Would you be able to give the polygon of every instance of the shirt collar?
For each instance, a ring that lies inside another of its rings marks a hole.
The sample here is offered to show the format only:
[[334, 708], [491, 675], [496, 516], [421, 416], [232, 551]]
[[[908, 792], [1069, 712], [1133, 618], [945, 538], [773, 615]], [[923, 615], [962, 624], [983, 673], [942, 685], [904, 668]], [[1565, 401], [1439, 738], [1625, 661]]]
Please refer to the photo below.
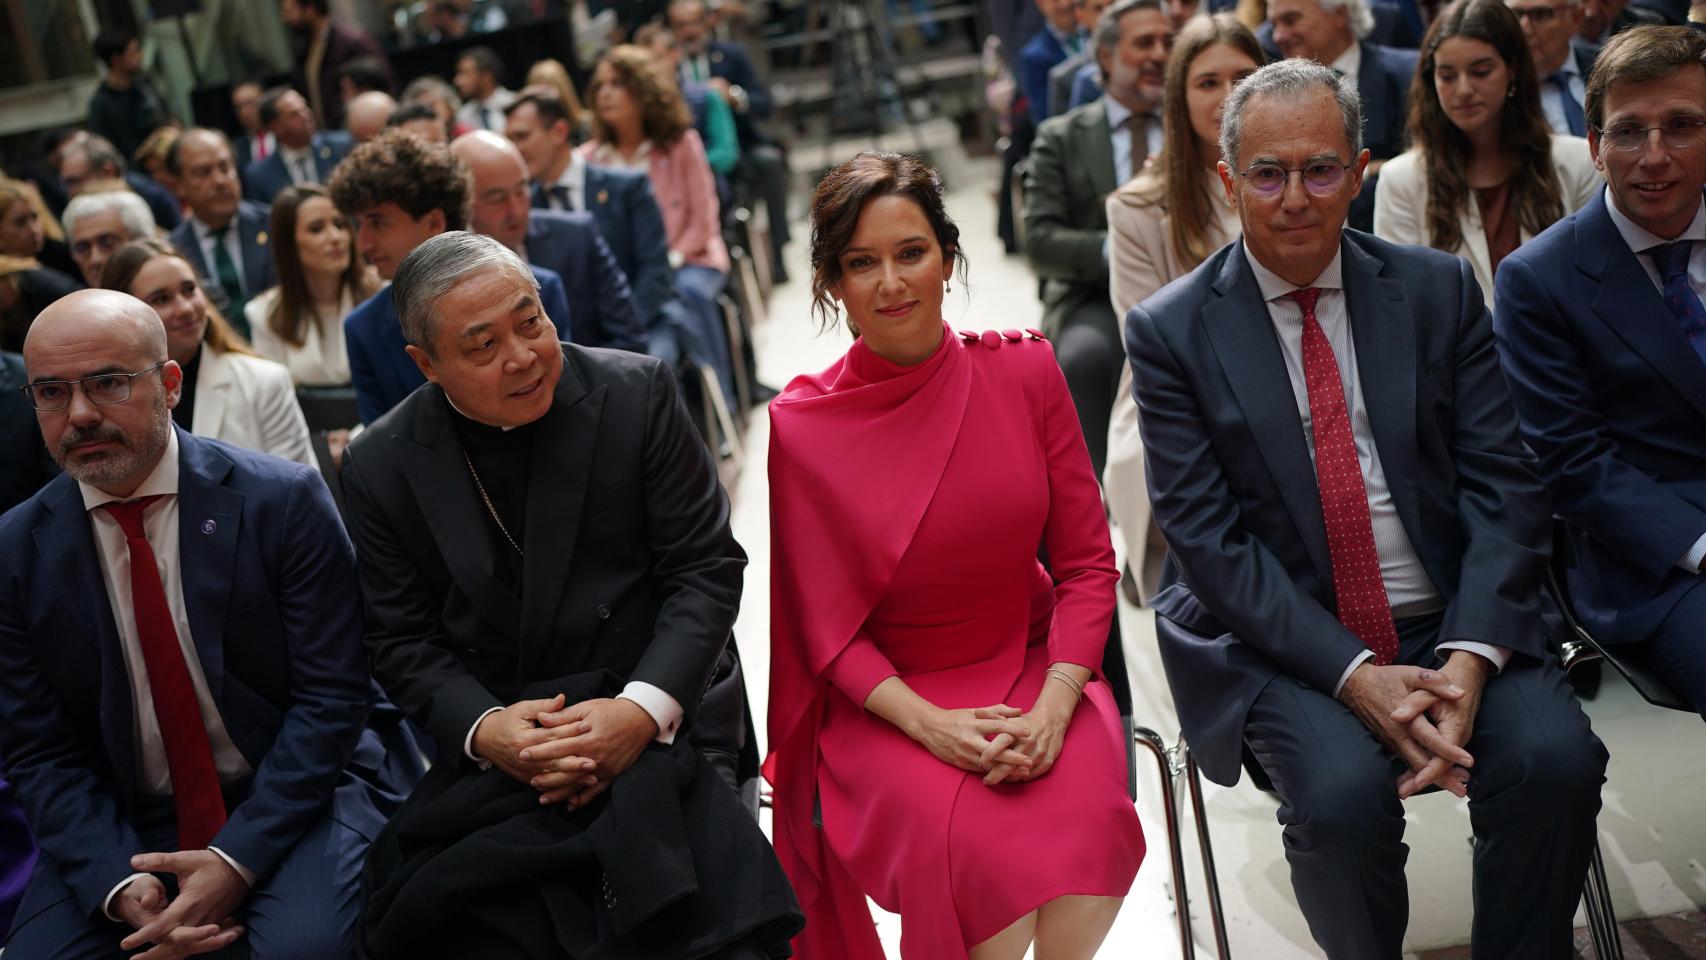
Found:
[[1627, 217], [1618, 207], [1609, 186], [1605, 190], [1605, 200], [1610, 217], [1625, 241], [1634, 253], [1645, 253], [1655, 247], [1682, 240], [1698, 241], [1706, 240], [1706, 196], [1703, 197], [1688, 227], [1675, 240], [1667, 240], [1657, 236]]
[[[1581, 75], [1580, 67], [1575, 55], [1575, 51], [1572, 46], [1567, 51], [1562, 64], [1554, 73], [1568, 77]], [[1548, 77], [1542, 75], [1541, 80], [1545, 81]]]
[[1063, 49], [1071, 50], [1075, 39], [1079, 36], [1079, 32], [1075, 29], [1071, 31], [1060, 31], [1050, 22], [1044, 19], [1044, 27]]
[[1117, 133], [1129, 117], [1133, 115], [1132, 111], [1111, 95], [1104, 95], [1102, 99], [1105, 105], [1110, 130]]
[[1361, 56], [1360, 42], [1353, 40], [1343, 53], [1328, 66], [1354, 81], [1358, 77], [1360, 70]]
[[[1266, 268], [1250, 251], [1246, 241], [1240, 240], [1245, 257], [1252, 269], [1265, 302], [1271, 302], [1303, 288], [1284, 279]], [[1342, 279], [1342, 244], [1331, 261], [1316, 279], [1306, 286], [1321, 289], [1341, 290], [1343, 286]]]
[[[200, 242], [208, 242], [218, 239], [219, 231], [202, 221], [192, 212], [189, 216], [190, 223]], [[227, 230], [235, 223], [237, 218], [234, 213], [232, 221], [227, 223]]]
[[176, 496], [179, 490], [179, 446], [176, 427], [171, 427], [168, 433], [167, 445], [157, 465], [132, 494], [127, 497], [115, 496], [92, 485], [78, 481], [78, 487], [87, 511], [92, 511], [108, 503], [139, 499], [151, 496]]

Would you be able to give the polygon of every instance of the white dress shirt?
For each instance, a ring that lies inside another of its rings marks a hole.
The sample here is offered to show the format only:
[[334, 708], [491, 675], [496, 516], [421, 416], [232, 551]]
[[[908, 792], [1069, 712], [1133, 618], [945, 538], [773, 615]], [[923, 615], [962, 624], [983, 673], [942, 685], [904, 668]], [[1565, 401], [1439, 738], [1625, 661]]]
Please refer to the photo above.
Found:
[[[189, 625], [179, 554], [179, 446], [174, 429], [158, 465], [129, 498], [119, 498], [83, 482], [78, 486], [90, 518], [106, 593], [113, 613], [131, 691], [133, 731], [138, 761], [138, 784], [144, 794], [166, 796], [172, 792], [165, 746], [154, 710], [149, 680], [135, 617], [130, 576], [130, 555], [127, 540], [117, 521], [101, 505], [159, 495], [163, 498], [148, 506], [143, 517], [144, 532], [155, 555], [168, 606], [210, 744], [217, 773], [224, 784], [247, 775], [253, 771], [232, 740], [210, 692]], [[254, 875], [221, 851], [214, 850], [252, 884]], [[140, 874], [134, 874], [117, 884], [103, 902], [103, 909], [110, 908], [111, 898]]]
[[1360, 72], [1361, 56], [1360, 43], [1353, 39], [1348, 48], [1328, 66], [1354, 83], [1358, 80]]
[[[1702, 201], [1688, 227], [1672, 241], [1657, 236], [1624, 215], [1617, 206], [1614, 195], [1607, 186], [1605, 198], [1609, 214], [1622, 237], [1636, 255], [1637, 260], [1662, 295], [1663, 282], [1650, 251], [1654, 248], [1671, 242], [1694, 240], [1688, 267], [1688, 280], [1691, 288], [1706, 304], [1706, 198]], [[1706, 532], [1675, 564], [1690, 573], [1700, 573], [1706, 557]]]
[[[1556, 84], [1549, 82], [1549, 74], [1541, 73], [1539, 77], [1542, 109], [1551, 129], [1558, 134], [1573, 135], [1568, 123], [1561, 92]], [[1582, 107], [1585, 121], [1585, 82], [1572, 48], [1568, 53], [1557, 72], [1564, 74], [1563, 79], [1577, 105]]]
[[[578, 151], [571, 150], [569, 162], [554, 183], [545, 186], [544, 194], [550, 209], [580, 211], [586, 208], [585, 197], [586, 161]], [[569, 206], [565, 208], [556, 191], [557, 186], [566, 188], [569, 199]]]
[[[1116, 186], [1123, 185], [1140, 171], [1139, 165], [1133, 163], [1133, 130], [1125, 124], [1127, 119], [1133, 116], [1133, 112], [1112, 95], [1104, 95], [1102, 99], [1105, 106], [1110, 132], [1116, 175]], [[1162, 125], [1157, 116], [1149, 114], [1145, 127], [1146, 157], [1158, 156], [1163, 147]]]
[[465, 102], [457, 113], [457, 119], [468, 126], [502, 133], [505, 126], [505, 110], [515, 101], [517, 94], [507, 88], [499, 87], [485, 99], [476, 101], [472, 100]]
[[[1416, 617], [1444, 609], [1446, 602], [1422, 565], [1398, 514], [1372, 432], [1366, 401], [1361, 391], [1355, 346], [1342, 279], [1342, 251], [1309, 286], [1320, 290], [1314, 314], [1333, 351], [1340, 373], [1358, 459], [1367, 491], [1372, 530], [1383, 581], [1394, 618]], [[1244, 253], [1252, 268], [1278, 338], [1306, 439], [1313, 437], [1303, 359], [1303, 317], [1301, 305], [1286, 295], [1300, 288], [1266, 269], [1245, 246]], [[1509, 660], [1510, 650], [1490, 644], [1466, 641], [1440, 643], [1437, 650], [1464, 649], [1484, 656], [1500, 671]], [[1335, 696], [1356, 667], [1374, 654], [1372, 650], [1363, 650], [1346, 666], [1333, 692]], [[1313, 442], [1305, 442], [1313, 463], [1315, 456]]]
[[[209, 274], [207, 279], [217, 286], [219, 281], [215, 247], [217, 242], [215, 230], [191, 213], [189, 219], [199, 244]], [[241, 229], [238, 216], [234, 213], [223, 237], [223, 245], [232, 262], [245, 297], [252, 295], [244, 273], [244, 260], [240, 235]]]
[[314, 161], [311, 147], [296, 149], [287, 148], [280, 145], [277, 151], [294, 186], [319, 182], [319, 175]]

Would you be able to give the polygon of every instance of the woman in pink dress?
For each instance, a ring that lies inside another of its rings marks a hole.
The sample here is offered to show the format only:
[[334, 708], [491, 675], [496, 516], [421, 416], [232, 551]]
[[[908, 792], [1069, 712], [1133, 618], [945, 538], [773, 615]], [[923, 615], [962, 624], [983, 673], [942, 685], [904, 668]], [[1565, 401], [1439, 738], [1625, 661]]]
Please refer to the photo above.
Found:
[[1112, 694], [1097, 673], [1115, 604], [1116, 568], [1098, 488], [1066, 385], [1046, 340], [1016, 331], [956, 335], [942, 320], [942, 302], [961, 256], [936, 173], [916, 158], [866, 152], [828, 174], [813, 197], [812, 278], [820, 316], [833, 300], [858, 338], [845, 356], [821, 374], [797, 378], [772, 405], [770, 469], [774, 567], [768, 777], [776, 790], [775, 844], [809, 918], [794, 947], [802, 960], [866, 960], [883, 956], [863, 897], [902, 916], [902, 955], [910, 960], [1017, 960], [1034, 943], [1043, 958], [1091, 957], [1105, 936], [1143, 858], [1142, 832], [1126, 788], [1126, 755]]

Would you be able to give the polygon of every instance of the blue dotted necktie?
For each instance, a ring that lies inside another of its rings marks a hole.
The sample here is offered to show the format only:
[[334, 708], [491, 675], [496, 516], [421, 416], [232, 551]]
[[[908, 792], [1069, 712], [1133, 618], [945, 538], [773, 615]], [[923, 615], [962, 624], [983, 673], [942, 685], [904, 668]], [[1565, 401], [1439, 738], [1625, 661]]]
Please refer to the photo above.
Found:
[[1668, 308], [1680, 324], [1685, 335], [1702, 362], [1706, 364], [1706, 308], [1689, 282], [1688, 269], [1694, 241], [1683, 240], [1653, 248], [1649, 251], [1663, 282], [1663, 296]]
[[1572, 94], [1568, 74], [1562, 71], [1547, 76], [1546, 82], [1558, 90], [1569, 133], [1574, 136], [1582, 137], [1586, 134], [1585, 118], [1582, 106]]

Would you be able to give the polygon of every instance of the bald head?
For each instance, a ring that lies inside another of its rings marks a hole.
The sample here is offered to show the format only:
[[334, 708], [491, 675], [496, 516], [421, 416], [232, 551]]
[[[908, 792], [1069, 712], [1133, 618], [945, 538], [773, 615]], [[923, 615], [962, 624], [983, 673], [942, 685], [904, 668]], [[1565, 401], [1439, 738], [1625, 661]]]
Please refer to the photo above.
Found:
[[354, 97], [346, 104], [345, 125], [355, 143], [365, 143], [384, 129], [397, 106], [396, 101], [388, 94], [381, 91], [367, 91]]
[[71, 343], [109, 344], [112, 351], [151, 364], [167, 360], [166, 330], [158, 314], [144, 302], [124, 292], [102, 289], [84, 289], [60, 298], [40, 313], [28, 331], [23, 350], [27, 370], [33, 378], [37, 377], [32, 357]]
[[474, 180], [472, 224], [475, 231], [495, 239], [517, 253], [523, 249], [530, 216], [531, 190], [528, 168], [519, 149], [507, 138], [494, 132], [479, 130], [462, 135], [451, 143], [451, 152], [468, 166]]

